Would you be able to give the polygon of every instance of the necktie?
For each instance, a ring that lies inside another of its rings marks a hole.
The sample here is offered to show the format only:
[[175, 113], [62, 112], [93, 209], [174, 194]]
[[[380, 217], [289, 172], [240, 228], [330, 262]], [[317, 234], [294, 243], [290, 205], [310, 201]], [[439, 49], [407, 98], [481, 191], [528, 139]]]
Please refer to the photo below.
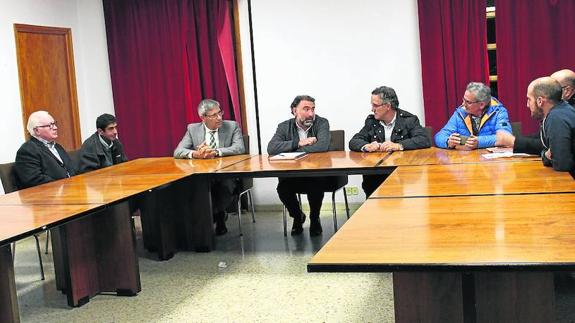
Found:
[[209, 147], [212, 149], [216, 149], [217, 147], [214, 135], [215, 131], [209, 131], [210, 136], [209, 141]]

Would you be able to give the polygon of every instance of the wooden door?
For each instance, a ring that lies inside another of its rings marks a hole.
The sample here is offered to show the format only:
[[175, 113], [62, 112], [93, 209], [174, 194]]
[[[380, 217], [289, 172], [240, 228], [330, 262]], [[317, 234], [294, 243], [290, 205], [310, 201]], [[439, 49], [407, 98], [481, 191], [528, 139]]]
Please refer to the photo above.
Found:
[[[68, 150], [80, 148], [81, 142], [76, 85], [71, 32], [70, 28], [49, 27], [14, 24], [22, 106], [22, 119], [25, 130], [28, 117], [32, 112], [39, 110], [47, 110], [58, 123], [59, 136], [57, 141]], [[25, 131], [27, 139], [29, 132]]]

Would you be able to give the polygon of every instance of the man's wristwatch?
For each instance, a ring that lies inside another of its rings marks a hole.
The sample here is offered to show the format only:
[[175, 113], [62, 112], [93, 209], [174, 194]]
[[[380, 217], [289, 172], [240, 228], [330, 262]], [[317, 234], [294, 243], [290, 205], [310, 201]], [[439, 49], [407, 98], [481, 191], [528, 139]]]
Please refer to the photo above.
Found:
[[400, 143], [398, 143], [399, 149], [401, 151], [405, 150], [404, 149], [403, 145]]

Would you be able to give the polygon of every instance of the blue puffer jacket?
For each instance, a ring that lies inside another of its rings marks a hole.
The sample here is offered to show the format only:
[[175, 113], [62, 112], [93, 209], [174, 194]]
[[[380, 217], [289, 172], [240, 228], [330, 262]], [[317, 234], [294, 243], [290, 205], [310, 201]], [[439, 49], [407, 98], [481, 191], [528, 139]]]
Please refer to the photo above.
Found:
[[[482, 119], [478, 135], [478, 148], [482, 148], [491, 147], [495, 145], [496, 136], [495, 135], [498, 130], [504, 130], [510, 133], [512, 132], [507, 110], [497, 99], [492, 98], [490, 107], [488, 107]], [[472, 132], [471, 117], [462, 106], [459, 106], [446, 124], [435, 136], [435, 143], [437, 147], [443, 148], [447, 148], [447, 141], [450, 135], [454, 133], [459, 133], [460, 135], [471, 136]]]

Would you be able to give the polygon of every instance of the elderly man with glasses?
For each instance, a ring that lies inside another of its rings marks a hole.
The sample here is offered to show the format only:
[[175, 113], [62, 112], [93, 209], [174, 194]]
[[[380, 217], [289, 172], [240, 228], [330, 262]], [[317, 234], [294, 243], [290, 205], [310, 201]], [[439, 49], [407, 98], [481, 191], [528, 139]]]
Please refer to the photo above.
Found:
[[56, 122], [52, 116], [46, 111], [37, 111], [32, 113], [29, 117], [27, 125], [27, 130], [31, 136], [29, 140], [22, 145], [17, 152], [14, 169], [17, 177], [18, 188], [21, 189], [34, 186], [69, 177], [76, 174], [76, 168], [73, 164], [69, 156], [63, 147], [54, 141], [58, 138], [58, 127]]
[[[371, 92], [371, 109], [373, 113], [368, 116], [362, 129], [358, 133], [353, 136], [349, 143], [350, 150], [355, 151], [370, 152], [383, 151], [390, 152], [394, 151], [418, 149], [430, 147], [430, 143], [425, 132], [420, 123], [418, 117], [406, 111], [399, 108], [399, 101], [394, 89], [386, 86], [382, 86], [375, 89]], [[382, 174], [380, 175], [364, 175], [362, 186], [367, 198], [386, 179], [389, 174]]]
[[[205, 159], [231, 155], [243, 154], [245, 151], [242, 134], [238, 125], [235, 121], [223, 120], [223, 111], [221, 110], [219, 102], [211, 99], [206, 99], [201, 101], [198, 107], [198, 113], [202, 121], [201, 123], [195, 123], [187, 125], [187, 130], [174, 152], [174, 158], [193, 159]], [[215, 231], [217, 235], [223, 235], [228, 231], [225, 225], [225, 210], [233, 202], [233, 195], [235, 188], [235, 182], [232, 178], [222, 180], [214, 180], [211, 187], [212, 197], [213, 214], [216, 225]]]
[[496, 145], [496, 132], [500, 130], [512, 133], [507, 111], [500, 101], [491, 96], [491, 91], [489, 87], [479, 82], [471, 82], [467, 86], [462, 102], [461, 106], [457, 107], [454, 113], [443, 128], [435, 135], [435, 142], [437, 147], [461, 150], [470, 150], [481, 148], [491, 147]]

